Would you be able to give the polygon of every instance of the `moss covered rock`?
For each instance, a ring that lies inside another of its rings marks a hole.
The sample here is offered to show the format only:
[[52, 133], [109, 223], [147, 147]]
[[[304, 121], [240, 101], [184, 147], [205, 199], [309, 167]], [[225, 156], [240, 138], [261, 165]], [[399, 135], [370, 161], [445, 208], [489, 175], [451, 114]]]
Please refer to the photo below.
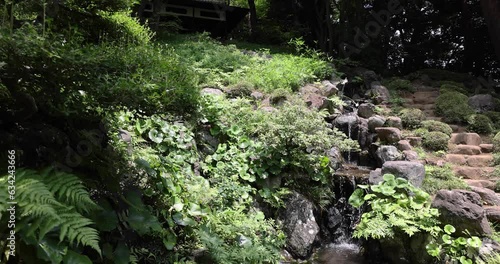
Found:
[[383, 82], [386, 87], [390, 90], [395, 91], [408, 91], [412, 92], [415, 91], [415, 90], [411, 84], [412, 83], [408, 80], [397, 78], [392, 78], [388, 80]]
[[473, 110], [468, 104], [468, 97], [460, 92], [450, 91], [446, 91], [439, 96], [436, 100], [435, 104], [435, 109], [436, 113], [442, 116], [446, 122], [464, 122], [469, 115], [473, 114]]
[[494, 152], [496, 153], [500, 153], [500, 132], [498, 132], [493, 139], [493, 144]]
[[457, 92], [465, 94], [467, 94], [467, 90], [465, 89], [464, 85], [459, 83], [453, 82], [446, 82], [440, 86], [440, 91], [441, 93], [450, 92]]
[[445, 150], [449, 149], [448, 148], [448, 141], [450, 138], [449, 136], [442, 132], [437, 131], [433, 131], [428, 133], [427, 133], [423, 139], [423, 145], [426, 149], [434, 151]]
[[468, 125], [467, 128], [469, 131], [474, 132], [481, 134], [489, 134], [493, 132], [493, 124], [489, 117], [485, 115], [481, 114], [473, 114], [468, 117], [467, 120]]
[[439, 121], [433, 120], [427, 120], [422, 122], [422, 128], [426, 129], [430, 132], [435, 131], [441, 132], [449, 136], [451, 135], [453, 131], [451, 127], [447, 124]]
[[407, 128], [416, 128], [420, 127], [422, 122], [426, 119], [425, 113], [424, 113], [419, 109], [414, 108], [410, 108], [408, 109], [404, 109], [399, 112], [399, 117], [400, 117], [404, 127]]

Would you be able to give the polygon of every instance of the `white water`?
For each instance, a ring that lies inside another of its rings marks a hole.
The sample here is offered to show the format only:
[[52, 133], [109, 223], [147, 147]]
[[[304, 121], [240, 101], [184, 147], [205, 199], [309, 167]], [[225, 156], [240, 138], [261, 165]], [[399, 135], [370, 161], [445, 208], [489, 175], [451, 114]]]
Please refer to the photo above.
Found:
[[359, 213], [358, 209], [352, 208], [347, 202], [348, 196], [351, 194], [352, 190], [348, 190], [344, 188], [347, 180], [351, 183], [346, 185], [354, 189], [356, 188], [356, 181], [354, 175], [345, 177], [339, 177], [339, 194], [337, 194], [337, 200], [336, 207], [340, 212], [344, 219], [335, 233], [336, 237], [333, 242], [319, 251], [317, 255], [317, 263], [324, 264], [362, 264], [366, 263], [363, 257], [360, 246], [353, 241], [352, 236], [353, 228], [359, 217]]
[[365, 262], [362, 255], [360, 251], [360, 247], [353, 243], [345, 242], [347, 243], [340, 243], [331, 244], [326, 247], [319, 252], [317, 262], [323, 264], [364, 264]]

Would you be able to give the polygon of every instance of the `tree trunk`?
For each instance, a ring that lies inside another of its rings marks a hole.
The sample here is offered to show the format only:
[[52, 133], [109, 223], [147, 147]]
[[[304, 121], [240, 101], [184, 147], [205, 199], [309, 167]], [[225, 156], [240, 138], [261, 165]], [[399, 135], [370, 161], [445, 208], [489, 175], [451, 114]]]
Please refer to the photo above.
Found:
[[257, 14], [256, 10], [255, 1], [253, 0], [248, 0], [248, 3], [250, 11], [250, 17], [249, 21], [250, 31], [250, 37], [253, 39], [255, 36], [257, 24]]
[[492, 43], [494, 46], [497, 57], [500, 62], [500, 2], [497, 0], [481, 0], [481, 4], [483, 13], [490, 35]]

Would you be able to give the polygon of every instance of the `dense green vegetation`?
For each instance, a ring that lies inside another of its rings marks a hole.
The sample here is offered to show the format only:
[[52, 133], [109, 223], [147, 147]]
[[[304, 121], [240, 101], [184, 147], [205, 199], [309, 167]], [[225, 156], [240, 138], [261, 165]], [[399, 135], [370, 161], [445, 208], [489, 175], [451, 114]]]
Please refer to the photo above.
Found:
[[380, 240], [388, 237], [392, 238], [396, 237], [396, 241], [408, 241], [405, 237], [410, 238], [418, 234], [428, 235], [426, 249], [428, 254], [433, 257], [454, 263], [472, 263], [482, 243], [480, 238], [475, 236], [468, 237], [454, 236], [455, 228], [447, 223], [443, 228], [437, 218], [439, 214], [438, 210], [430, 206], [431, 200], [429, 194], [413, 185], [406, 180], [390, 174], [385, 174], [381, 183], [372, 186], [360, 185], [349, 199], [349, 203], [358, 208], [366, 202], [370, 207], [370, 211], [362, 214], [361, 222], [356, 226], [354, 236]]
[[[271, 263], [279, 260], [285, 237], [272, 215], [266, 215], [258, 208], [267, 207], [277, 209], [283, 206], [283, 197], [292, 190], [299, 190], [316, 201], [329, 204], [333, 170], [339, 165], [326, 154], [333, 146], [342, 151], [357, 148], [357, 144], [338, 131], [328, 128], [324, 120], [327, 113], [308, 108], [302, 100], [290, 94], [305, 83], [318, 81], [334, 72], [326, 57], [307, 48], [298, 40], [291, 47], [296, 53], [271, 54], [263, 49], [254, 54], [246, 54], [232, 45], [223, 45], [204, 34], [181, 36], [171, 34], [160, 40], [151, 40], [152, 33], [127, 14], [129, 3], [118, 1], [112, 5], [81, 6], [64, 4], [64, 10], [77, 17], [84, 12], [93, 12], [91, 24], [66, 17], [61, 13], [50, 14], [53, 24], [48, 19], [41, 24], [24, 23], [18, 26], [4, 21], [0, 43], [2, 94], [0, 110], [10, 128], [8, 134], [20, 134], [20, 142], [7, 138], [10, 148], [19, 149], [30, 142], [23, 132], [36, 126], [47, 138], [33, 147], [45, 149], [44, 153], [23, 153], [18, 162], [29, 168], [17, 171], [18, 229], [18, 245], [35, 254], [23, 254], [10, 259], [30, 263], [139, 263], [161, 263], [188, 262], [200, 257], [220, 263]], [[280, 94], [290, 99], [276, 108], [274, 112], [255, 110], [258, 106], [247, 95], [256, 89], [275, 97]], [[202, 87], [214, 87], [236, 91], [242, 98], [235, 100], [222, 96], [199, 95]], [[6, 216], [6, 197], [2, 197], [1, 216]], [[34, 5], [35, 12], [17, 9], [20, 13], [35, 14], [43, 7]], [[100, 35], [88, 29], [103, 25]], [[0, 217], [2, 228], [6, 227], [7, 217]], [[70, 29], [57, 27], [69, 21]], [[2, 184], [2, 195], [6, 194], [6, 185]], [[6, 8], [21, 8], [16, 4]]]
[[[344, 188], [335, 173], [343, 163], [342, 155], [360, 151], [361, 142], [353, 135], [368, 129], [359, 117], [342, 132], [335, 119], [373, 98], [366, 95], [374, 80], [380, 80], [390, 90], [388, 104], [401, 119], [405, 132], [423, 137], [423, 148], [444, 155], [452, 130], [448, 124], [426, 120], [425, 113], [419, 109], [403, 109], [404, 95], [415, 91], [416, 83], [439, 87], [441, 93], [436, 108], [446, 121], [467, 123], [470, 131], [488, 134], [499, 131], [498, 108], [479, 115], [468, 106], [468, 95], [474, 94], [471, 76], [440, 69], [424, 69], [422, 57], [418, 48], [394, 40], [385, 29], [372, 45], [352, 56], [344, 56], [342, 46], [353, 37], [348, 28], [361, 25], [371, 11], [380, 11], [385, 2], [341, 1], [296, 1], [285, 7], [278, 1], [234, 1], [235, 5], [249, 7], [258, 14], [249, 16], [249, 24], [242, 23], [225, 39], [213, 39], [209, 33], [179, 34], [183, 29], [176, 19], [160, 25], [165, 31], [156, 32], [134, 14], [138, 0], [42, 1], [0, 1], [0, 130], [1, 146], [0, 163], [5, 169], [15, 160], [15, 183], [3, 170], [0, 175], [0, 234], [16, 231], [16, 246], [21, 254], [9, 257], [6, 240], [0, 241], [1, 263], [279, 263], [287, 240], [280, 218], [290, 193], [298, 192], [311, 202], [322, 217], [334, 206], [346, 202], [334, 190]], [[450, 167], [427, 166], [422, 190], [401, 179], [387, 174], [379, 185], [360, 185], [349, 200], [352, 205], [368, 207], [354, 233], [355, 239], [408, 239], [416, 234], [430, 235], [427, 252], [433, 257], [470, 264], [481, 242], [475, 237], [459, 237], [452, 226], [439, 223], [437, 211], [430, 207], [430, 195], [441, 189], [467, 188], [464, 182], [453, 174]], [[446, 35], [445, 47], [429, 57], [427, 66], [437, 66], [448, 60], [445, 68], [457, 69], [456, 60], [467, 57], [466, 68], [475, 73], [495, 74], [490, 42], [486, 42], [489, 53], [472, 61], [471, 52], [457, 51], [454, 47], [457, 41]], [[418, 9], [405, 3], [407, 10], [388, 28], [402, 32], [412, 28], [405, 20], [414, 21]], [[10, 201], [16, 200], [16, 227], [9, 231]], [[380, 69], [385, 78], [370, 76], [367, 66]], [[388, 115], [391, 110], [371, 105], [374, 114]], [[383, 52], [372, 54], [382, 40], [388, 40]], [[493, 140], [497, 166], [499, 143], [498, 134]], [[421, 159], [430, 154], [419, 148], [415, 148]], [[16, 185], [15, 200], [9, 196], [12, 185]], [[435, 6], [431, 13], [442, 12], [442, 7]], [[456, 28], [457, 24], [448, 24], [442, 30]], [[484, 31], [486, 22], [475, 22]], [[383, 89], [370, 94], [381, 97]], [[431, 25], [438, 26], [442, 24], [433, 18]]]

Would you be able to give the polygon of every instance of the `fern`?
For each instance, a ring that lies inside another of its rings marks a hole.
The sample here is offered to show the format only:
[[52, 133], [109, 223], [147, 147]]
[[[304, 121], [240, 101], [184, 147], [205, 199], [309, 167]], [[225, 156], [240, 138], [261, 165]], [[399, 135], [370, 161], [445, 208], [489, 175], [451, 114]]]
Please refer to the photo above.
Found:
[[78, 212], [83, 213], [87, 213], [98, 208], [98, 207], [91, 199], [89, 194], [78, 177], [72, 174], [67, 173], [60, 171], [55, 171], [50, 168], [48, 168], [41, 173], [43, 180], [49, 187], [50, 191], [56, 196], [58, 200], [63, 202], [68, 205], [75, 207]]
[[[18, 169], [16, 179], [16, 193], [17, 211], [19, 216], [17, 230], [21, 233], [21, 237], [38, 241], [42, 241], [50, 234], [58, 234], [60, 242], [72, 247], [87, 246], [102, 254], [99, 245], [99, 232], [91, 226], [95, 223], [83, 215], [99, 208], [92, 200], [80, 179], [76, 175], [56, 171], [51, 168], [47, 168], [39, 173], [32, 170]], [[7, 189], [6, 184], [1, 184], [0, 205], [0, 221], [4, 220], [3, 215], [7, 208]], [[7, 175], [0, 178], [0, 183], [6, 183]], [[36, 246], [42, 246], [41, 242]]]

